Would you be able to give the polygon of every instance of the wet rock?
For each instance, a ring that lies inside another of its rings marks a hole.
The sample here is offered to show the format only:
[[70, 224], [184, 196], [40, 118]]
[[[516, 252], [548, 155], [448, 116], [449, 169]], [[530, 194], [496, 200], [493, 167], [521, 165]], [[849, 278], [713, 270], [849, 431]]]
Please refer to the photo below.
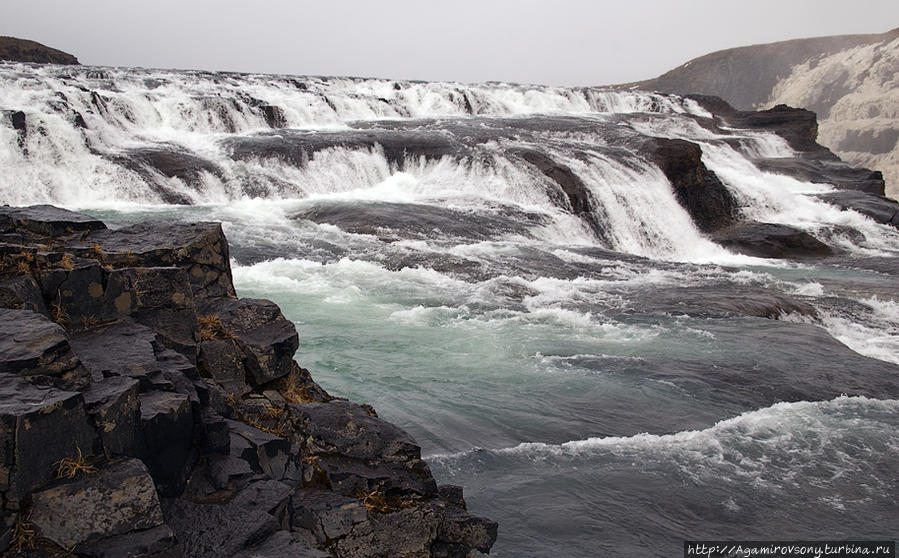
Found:
[[27, 136], [27, 121], [25, 112], [21, 111], [11, 111], [6, 113], [13, 128], [23, 136]]
[[719, 178], [703, 164], [701, 147], [694, 143], [679, 139], [655, 138], [649, 156], [659, 167], [671, 183], [678, 201], [688, 212], [699, 229], [704, 232], [711, 232], [728, 226], [736, 221], [738, 206], [736, 200]]
[[317, 475], [326, 479], [328, 487], [345, 495], [353, 495], [374, 490], [404, 494], [436, 495], [437, 487], [427, 465], [420, 457], [420, 448], [408, 434], [390, 423], [371, 415], [362, 406], [346, 401], [335, 401], [328, 403], [294, 404], [290, 406], [305, 436], [305, 447], [308, 454], [315, 457], [314, 466], [304, 473], [305, 482], [314, 482]]
[[94, 257], [113, 267], [181, 267], [187, 271], [194, 297], [234, 297], [235, 293], [231, 279], [229, 249], [219, 223], [185, 223], [147, 222], [133, 225], [113, 231], [96, 231], [86, 236], [81, 245], [79, 254], [85, 257]]
[[145, 466], [139, 460], [130, 459], [105, 465], [93, 474], [84, 474], [78, 478], [34, 493], [31, 511], [31, 521], [40, 534], [65, 548], [90, 540], [125, 534], [132, 531], [157, 527], [164, 522], [155, 487]]
[[145, 452], [140, 421], [140, 408], [138, 396], [139, 381], [128, 377], [110, 377], [93, 382], [89, 390], [84, 392], [85, 406], [100, 437], [104, 453], [107, 457], [140, 455]]
[[28, 378], [34, 383], [45, 385], [53, 385], [66, 389], [74, 389], [85, 388], [90, 382], [90, 377], [78, 358], [72, 351], [68, 337], [62, 327], [40, 314], [28, 310], [0, 309], [0, 374], [14, 374]]
[[371, 532], [364, 534], [354, 533], [337, 541], [334, 545], [337, 555], [352, 558], [362, 558], [372, 556], [385, 556], [409, 558], [427, 556], [431, 556], [431, 548], [438, 535], [438, 529], [445, 513], [444, 506], [435, 500], [421, 505], [387, 513], [376, 513], [370, 515]]
[[293, 533], [282, 530], [275, 533], [260, 543], [250, 548], [241, 551], [234, 555], [234, 558], [331, 558], [329, 553], [311, 547], [307, 541], [297, 533]]
[[164, 345], [185, 355], [194, 363], [196, 359], [196, 344], [194, 338], [197, 328], [194, 299], [187, 270], [179, 267], [144, 267], [119, 269], [109, 272], [107, 291], [114, 293], [130, 293], [129, 300], [122, 294], [111, 297], [116, 310], [125, 309], [126, 303], [131, 302], [127, 312], [134, 320], [149, 327], [155, 331]]
[[49, 317], [49, 311], [43, 298], [39, 287], [32, 277], [28, 276], [20, 276], [0, 282], [0, 308], [28, 310]]
[[798, 151], [816, 153], [820, 158], [836, 159], [835, 155], [825, 148], [817, 144], [818, 128], [817, 117], [815, 113], [809, 110], [791, 107], [781, 104], [767, 110], [759, 111], [735, 111], [731, 114], [724, 116], [725, 120], [734, 127], [766, 130], [774, 132], [786, 140], [791, 147]]
[[18, 500], [35, 488], [55, 478], [58, 464], [63, 458], [71, 458], [80, 452], [90, 456], [97, 436], [85, 412], [83, 395], [79, 393], [35, 386], [24, 379], [7, 374], [0, 374], [0, 492], [7, 492], [7, 500]]
[[647, 295], [646, 300], [652, 300], [651, 307], [656, 312], [673, 312], [702, 317], [718, 317], [732, 315], [740, 315], [773, 319], [778, 319], [790, 314], [798, 316], [817, 317], [818, 313], [812, 305], [787, 295], [759, 288], [746, 286], [738, 292], [733, 292], [732, 285], [722, 285], [717, 290], [714, 286], [709, 285], [701, 287], [667, 287], [654, 288], [651, 297]]
[[165, 179], [176, 179], [193, 188], [202, 188], [206, 176], [221, 178], [224, 172], [217, 165], [189, 151], [186, 147], [173, 144], [160, 144], [155, 147], [145, 147], [128, 149], [113, 157], [114, 161], [140, 175], [147, 185], [151, 187], [164, 203], [179, 205], [192, 205], [193, 199], [178, 188], [171, 185]]
[[268, 477], [277, 480], [299, 481], [299, 467], [292, 455], [290, 442], [285, 438], [238, 421], [228, 421], [228, 425], [231, 431], [230, 444], [231, 455], [247, 462], [256, 471], [263, 473]]
[[543, 174], [552, 180], [558, 185], [567, 201], [571, 211], [586, 221], [591, 227], [598, 238], [605, 240], [605, 228], [601, 219], [597, 218], [597, 212], [601, 210], [587, 186], [570, 168], [554, 161], [545, 154], [534, 150], [523, 149], [515, 151], [515, 153], [534, 166]]
[[818, 195], [818, 197], [845, 210], [852, 210], [868, 217], [879, 223], [899, 228], [899, 203], [892, 199], [879, 195], [867, 194], [863, 192], [841, 190]]
[[755, 164], [762, 170], [791, 176], [799, 180], [815, 183], [832, 185], [844, 190], [852, 190], [880, 196], [884, 196], [885, 184], [882, 173], [864, 168], [853, 167], [839, 160], [824, 160], [795, 158], [769, 158], [756, 160]]
[[287, 119], [283, 109], [275, 105], [262, 105], [260, 108], [267, 124], [272, 128], [283, 128], [287, 126]]
[[354, 532], [358, 535], [366, 535], [372, 531], [368, 521], [368, 512], [359, 499], [347, 496], [336, 495], [330, 491], [315, 489], [305, 489], [296, 492], [291, 499], [291, 505], [293, 512], [291, 524], [294, 528], [301, 528], [311, 531], [320, 544], [327, 544], [331, 541], [344, 537]]
[[[201, 343], [201, 358], [207, 361], [207, 368], [213, 377], [219, 373], [230, 386], [241, 381], [255, 385], [260, 385], [285, 376], [291, 371], [294, 353], [298, 347], [299, 339], [294, 325], [284, 317], [277, 305], [267, 300], [251, 299], [219, 299], [199, 308], [201, 325], [201, 336], [210, 337], [219, 342]], [[221, 372], [216, 373], [215, 366], [222, 366]], [[240, 368], [245, 369], [245, 376], [241, 375]], [[236, 350], [244, 354], [242, 359]], [[222, 336], [226, 339], [214, 339]]]
[[182, 553], [172, 530], [164, 524], [150, 529], [135, 531], [120, 535], [78, 544], [75, 548], [75, 552], [80, 556], [87, 556], [93, 558], [118, 558], [122, 557], [135, 558], [182, 558]]
[[260, 543], [277, 531], [281, 530], [282, 521], [286, 523], [287, 506], [292, 490], [288, 486], [276, 481], [260, 481], [250, 485], [224, 504], [200, 504], [183, 500], [174, 500], [167, 506], [166, 513], [168, 524], [172, 526], [180, 543], [185, 558], [213, 556], [232, 556], [244, 549]]
[[142, 457], [155, 481], [160, 494], [164, 496], [175, 496], [182, 492], [194, 462], [196, 450], [193, 446], [193, 418], [189, 397], [183, 394], [159, 391], [140, 394], [141, 421], [146, 447], [146, 455]]
[[439, 545], [444, 549], [442, 553], [446, 556], [467, 556], [469, 551], [474, 549], [487, 554], [495, 542], [498, 534], [498, 523], [485, 518], [473, 516], [465, 512], [463, 508], [448, 506], [446, 515], [438, 530]]
[[105, 224], [100, 221], [89, 216], [49, 205], [34, 205], [26, 207], [16, 207], [0, 206], [0, 230], [13, 228], [31, 233], [53, 237], [98, 230], [106, 229]]
[[714, 241], [727, 248], [743, 254], [766, 258], [797, 258], [831, 256], [834, 252], [830, 247], [807, 233], [798, 229], [784, 225], [767, 223], [744, 222], [716, 232], [712, 237]]
[[252, 136], [237, 136], [227, 139], [224, 143], [233, 157], [239, 160], [258, 158], [260, 152], [302, 167], [319, 152], [336, 147], [363, 150], [376, 149], [382, 151], [390, 164], [402, 169], [407, 161], [420, 159], [437, 160], [445, 156], [464, 157], [471, 150], [448, 135], [437, 131], [414, 129], [369, 129], [332, 132], [309, 133], [293, 130], [285, 130]]

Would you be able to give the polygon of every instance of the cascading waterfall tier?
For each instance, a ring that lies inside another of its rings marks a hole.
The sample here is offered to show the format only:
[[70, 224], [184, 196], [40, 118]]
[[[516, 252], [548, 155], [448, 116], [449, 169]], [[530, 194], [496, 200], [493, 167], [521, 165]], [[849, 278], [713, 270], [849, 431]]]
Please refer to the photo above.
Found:
[[[499, 209], [540, 214], [539, 224], [522, 231], [537, 238], [563, 238], [647, 257], [699, 261], [725, 258], [728, 252], [706, 239], [708, 213], [718, 229], [742, 216], [774, 223], [796, 223], [819, 237], [840, 226], [862, 232], [853, 241], [838, 235], [841, 246], [890, 249], [899, 243], [862, 216], [849, 216], [815, 196], [833, 189], [759, 171], [755, 162], [793, 157], [794, 150], [770, 131], [726, 129], [713, 123], [712, 114], [696, 100], [652, 93], [505, 84], [474, 85], [360, 79], [6, 64], [0, 66], [0, 86], [3, 90], [0, 163], [7, 170], [0, 182], [0, 200], [10, 204], [55, 203], [73, 207], [112, 206], [119, 204], [213, 204], [248, 198], [328, 200], [350, 198], [417, 204], [453, 205], [493, 214]], [[659, 164], [657, 138], [688, 138], [702, 146], [702, 160]], [[708, 200], [721, 198], [721, 206], [709, 207]], [[707, 184], [714, 173], [724, 184]], [[677, 182], [690, 173], [703, 175]]]

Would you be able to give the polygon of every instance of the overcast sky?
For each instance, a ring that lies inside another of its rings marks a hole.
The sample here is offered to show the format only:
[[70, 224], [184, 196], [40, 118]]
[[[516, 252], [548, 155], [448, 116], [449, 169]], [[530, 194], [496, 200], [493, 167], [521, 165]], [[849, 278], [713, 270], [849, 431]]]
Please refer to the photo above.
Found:
[[611, 84], [654, 77], [690, 59], [719, 49], [804, 37], [856, 33], [880, 33], [899, 26], [899, 0], [666, 0], [590, 0], [458, 0], [442, 2], [423, 0], [290, 0], [155, 0], [151, 2], [120, 0], [1, 0], [0, 34], [31, 39], [76, 55], [83, 64], [219, 70], [310, 75], [336, 75], [473, 82], [492, 80], [563, 85]]

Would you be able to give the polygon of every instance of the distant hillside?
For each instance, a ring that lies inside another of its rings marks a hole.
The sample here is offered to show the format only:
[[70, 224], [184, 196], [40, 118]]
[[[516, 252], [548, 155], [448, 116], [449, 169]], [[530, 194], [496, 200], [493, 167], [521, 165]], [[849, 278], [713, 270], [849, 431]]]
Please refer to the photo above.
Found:
[[38, 42], [6, 36], [0, 36], [0, 60], [20, 62], [46, 63], [57, 64], [76, 65], [80, 63], [75, 56], [53, 48], [48, 47]]
[[696, 93], [719, 96], [739, 109], [764, 109], [782, 103], [811, 110], [819, 114], [819, 141], [850, 162], [883, 171], [887, 182], [888, 195], [899, 197], [899, 28], [882, 34], [838, 36], [802, 39], [736, 48], [715, 52], [695, 59], [654, 79], [616, 86], [683, 94]]

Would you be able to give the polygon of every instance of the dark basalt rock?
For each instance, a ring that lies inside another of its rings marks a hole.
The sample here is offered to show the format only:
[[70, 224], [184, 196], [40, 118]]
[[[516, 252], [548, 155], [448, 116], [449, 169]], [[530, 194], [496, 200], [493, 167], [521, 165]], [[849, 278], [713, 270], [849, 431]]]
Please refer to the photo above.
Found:
[[17, 62], [44, 63], [68, 65], [78, 65], [79, 63], [76, 57], [60, 50], [49, 47], [34, 41], [6, 36], [0, 36], [0, 60], [4, 60]]
[[300, 534], [282, 530], [276, 532], [259, 544], [243, 550], [234, 555], [235, 558], [329, 558], [331, 555], [323, 551], [314, 549]]
[[140, 417], [139, 382], [131, 377], [115, 376], [94, 381], [90, 389], [84, 392], [85, 406], [99, 435], [103, 450], [107, 457], [138, 455], [145, 452], [145, 445], [142, 435]]
[[112, 267], [178, 267], [187, 270], [194, 297], [234, 297], [235, 293], [231, 277], [229, 249], [220, 225], [216, 223], [154, 223], [137, 224], [114, 231], [98, 231], [85, 236], [80, 246], [72, 246], [79, 256], [95, 258]]
[[756, 165], [762, 170], [779, 174], [783, 174], [808, 182], [833, 185], [844, 190], [855, 190], [877, 196], [883, 196], [885, 189], [885, 183], [881, 172], [868, 169], [851, 167], [841, 161], [821, 160], [817, 161], [799, 158], [769, 158], [756, 160]]
[[75, 550], [78, 555], [94, 558], [117, 558], [125, 556], [132, 558], [182, 558], [181, 550], [173, 531], [168, 525], [163, 524], [153, 528], [144, 530], [136, 530], [123, 534], [76, 545]]
[[119, 462], [111, 462], [102, 466], [94, 474], [84, 474], [73, 480], [34, 493], [32, 497], [31, 522], [41, 535], [66, 548], [88, 541], [159, 527], [164, 521], [155, 486], [143, 463], [135, 458]]
[[[533, 150], [522, 149], [514, 152], [534, 166], [542, 173], [556, 183], [564, 195], [569, 210], [583, 219], [589, 224], [598, 238], [605, 239], [603, 219], [597, 215], [598, 207], [592, 194], [589, 189], [584, 183], [569, 167], [559, 164], [543, 153]], [[560, 196], [554, 196], [557, 200]]]
[[713, 237], [715, 241], [729, 249], [748, 255], [766, 258], [797, 258], [831, 256], [834, 252], [830, 247], [807, 233], [785, 225], [766, 223], [744, 222], [715, 233]]
[[105, 223], [86, 215], [48, 205], [36, 205], [27, 207], [0, 207], [0, 231], [7, 232], [13, 229], [30, 232], [39, 235], [54, 237], [75, 233], [106, 229]]
[[169, 502], [165, 514], [168, 524], [172, 526], [177, 536], [185, 558], [213, 556], [233, 556], [243, 549], [260, 543], [280, 529], [287, 510], [287, 505], [292, 491], [290, 487], [280, 482], [268, 480], [253, 483], [224, 504], [199, 504], [180, 499]]
[[49, 311], [42, 295], [40, 288], [33, 278], [29, 276], [21, 276], [0, 282], [0, 308], [28, 310], [49, 317]]
[[690, 214], [699, 229], [704, 232], [711, 232], [728, 226], [735, 222], [738, 212], [738, 205], [734, 197], [715, 174], [705, 167], [702, 161], [702, 151], [699, 145], [680, 139], [655, 138], [651, 154], [652, 160], [656, 163], [671, 183], [678, 201]]
[[[15, 512], [29, 513], [40, 535], [83, 556], [169, 558], [200, 556], [464, 556], [474, 549], [487, 549], [491, 522], [467, 515], [461, 495], [441, 496], [415, 442], [403, 431], [378, 418], [372, 407], [332, 399], [292, 358], [299, 342], [295, 328], [271, 301], [234, 298], [227, 245], [219, 224], [143, 224], [112, 231], [89, 217], [46, 206], [0, 209], [0, 503], [0, 548], [8, 547]], [[74, 468], [74, 479], [57, 479], [62, 462]]]
[[899, 203], [892, 199], [879, 195], [873, 195], [862, 192], [840, 190], [818, 195], [818, 197], [845, 210], [852, 210], [862, 214], [879, 223], [899, 228]]
[[182, 192], [172, 188], [157, 177], [175, 178], [194, 188], [202, 187], [204, 174], [222, 178], [224, 172], [216, 164], [187, 151], [184, 147], [164, 144], [158, 147], [129, 149], [113, 157], [114, 161], [135, 172], [143, 178], [146, 184], [151, 185], [164, 203], [173, 204], [188, 205], [192, 204], [192, 199]]
[[146, 454], [142, 458], [152, 475], [161, 496], [176, 496], [183, 491], [191, 468], [196, 457], [196, 450], [193, 446], [193, 416], [190, 401], [187, 395], [171, 392], [155, 391], [140, 395], [140, 415], [146, 450]]
[[15, 374], [26, 378], [38, 385], [51, 385], [65, 389], [75, 389], [86, 388], [90, 383], [90, 377], [78, 358], [72, 351], [65, 330], [45, 316], [26, 310], [0, 309], [0, 374]]
[[257, 386], [285, 376], [290, 372], [294, 354], [298, 348], [299, 338], [293, 324], [285, 318], [278, 307], [270, 301], [258, 299], [220, 299], [201, 306], [199, 310], [203, 315], [212, 316], [218, 321], [222, 330], [213, 333], [234, 341], [244, 355], [243, 362], [248, 375], [245, 381]]
[[23, 498], [32, 490], [56, 478], [58, 465], [61, 460], [76, 456], [80, 451], [85, 455], [91, 455], [97, 435], [89, 421], [84, 408], [84, 399], [81, 393], [36, 386], [23, 378], [3, 373], [0, 377], [0, 474], [0, 492], [4, 493], [7, 500], [18, 500]]

